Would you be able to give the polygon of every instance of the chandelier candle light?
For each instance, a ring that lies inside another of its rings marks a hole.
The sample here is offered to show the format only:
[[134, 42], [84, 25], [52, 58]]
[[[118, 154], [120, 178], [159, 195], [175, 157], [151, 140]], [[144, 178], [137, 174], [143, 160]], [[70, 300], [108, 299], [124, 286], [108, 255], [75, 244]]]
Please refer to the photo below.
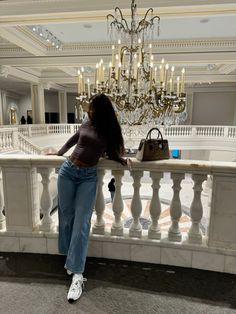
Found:
[[[131, 24], [125, 19], [119, 7], [115, 7], [115, 15], [107, 14], [108, 30], [112, 38], [115, 30], [119, 39], [116, 45], [112, 45], [111, 50], [111, 60], [106, 70], [103, 59], [97, 64], [95, 72], [93, 94], [100, 93], [104, 93], [111, 98], [116, 109], [121, 123], [132, 125], [147, 123], [154, 124], [154, 123], [167, 125], [176, 124], [185, 120], [187, 116], [186, 112], [185, 75], [185, 70], [182, 68], [181, 78], [175, 75], [175, 67], [166, 64], [163, 58], [159, 64], [154, 59], [152, 43], [155, 34], [159, 37], [159, 24], [160, 20], [159, 16], [153, 14], [153, 9], [149, 8], [143, 18], [139, 20], [136, 14], [136, 7], [135, 0], [132, 0], [131, 7]], [[85, 92], [84, 73], [84, 68], [78, 71], [78, 92], [80, 101], [87, 101], [91, 95], [90, 88], [90, 83], [87, 84], [87, 92]]]

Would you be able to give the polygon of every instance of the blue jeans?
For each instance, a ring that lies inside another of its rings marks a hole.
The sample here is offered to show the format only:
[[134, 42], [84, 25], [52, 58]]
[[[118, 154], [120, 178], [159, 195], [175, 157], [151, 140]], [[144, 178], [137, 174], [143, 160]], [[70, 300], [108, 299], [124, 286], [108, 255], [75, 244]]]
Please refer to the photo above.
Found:
[[90, 223], [93, 209], [95, 204], [96, 192], [97, 174], [96, 167], [79, 167], [75, 165], [69, 160], [65, 160], [60, 169], [58, 177], [58, 195], [59, 229], [59, 252], [62, 254], [67, 256], [65, 266], [65, 268], [74, 273], [83, 273], [84, 271], [87, 253], [90, 228]]

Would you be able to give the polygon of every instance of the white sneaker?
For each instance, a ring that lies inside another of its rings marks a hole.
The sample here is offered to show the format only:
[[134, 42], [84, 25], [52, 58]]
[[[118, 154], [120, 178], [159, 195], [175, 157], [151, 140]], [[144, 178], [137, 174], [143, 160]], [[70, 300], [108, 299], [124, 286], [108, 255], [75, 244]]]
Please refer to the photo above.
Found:
[[74, 274], [73, 276], [71, 285], [68, 292], [67, 299], [69, 303], [72, 303], [80, 298], [81, 295], [84, 287], [84, 282], [88, 280], [82, 277], [84, 276], [81, 274]]

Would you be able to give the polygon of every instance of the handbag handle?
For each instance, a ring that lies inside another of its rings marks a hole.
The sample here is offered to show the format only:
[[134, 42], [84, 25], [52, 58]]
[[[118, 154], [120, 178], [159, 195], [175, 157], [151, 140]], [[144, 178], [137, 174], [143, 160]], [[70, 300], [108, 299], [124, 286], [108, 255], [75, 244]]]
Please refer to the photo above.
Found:
[[153, 128], [149, 130], [146, 137], [146, 140], [149, 140], [147, 139], [151, 140], [151, 135], [152, 131], [156, 130], [157, 132], [158, 130], [158, 135], [157, 140], [159, 138], [159, 134], [160, 136], [162, 141], [163, 141], [163, 137], [161, 131], [157, 128]]

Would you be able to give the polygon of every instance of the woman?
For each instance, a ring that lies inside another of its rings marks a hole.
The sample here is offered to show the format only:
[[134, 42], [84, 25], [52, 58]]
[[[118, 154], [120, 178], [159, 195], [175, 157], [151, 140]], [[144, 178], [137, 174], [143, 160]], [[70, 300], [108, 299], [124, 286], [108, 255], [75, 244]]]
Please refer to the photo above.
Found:
[[59, 229], [59, 252], [67, 256], [65, 266], [69, 275], [73, 274], [72, 282], [68, 293], [67, 298], [70, 303], [76, 301], [81, 296], [84, 278], [83, 275], [86, 259], [92, 211], [95, 205], [96, 189], [96, 167], [100, 157], [106, 152], [108, 158], [126, 165], [127, 161], [121, 157], [124, 152], [124, 143], [120, 127], [111, 102], [109, 98], [103, 94], [98, 94], [91, 99], [88, 114], [89, 120], [83, 123], [77, 133], [72, 136], [58, 152], [57, 155], [61, 156], [76, 144], [76, 146], [72, 154], [62, 165], [59, 172], [58, 181]]

